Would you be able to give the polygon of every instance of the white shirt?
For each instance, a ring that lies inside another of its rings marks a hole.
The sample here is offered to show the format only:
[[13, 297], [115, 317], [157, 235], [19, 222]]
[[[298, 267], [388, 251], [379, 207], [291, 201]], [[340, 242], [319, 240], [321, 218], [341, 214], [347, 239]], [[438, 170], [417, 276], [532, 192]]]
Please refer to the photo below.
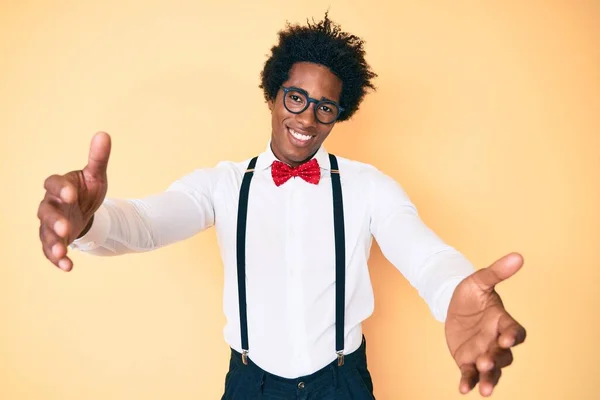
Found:
[[[315, 156], [320, 165], [322, 176], [317, 186], [296, 177], [277, 187], [272, 180], [270, 167], [275, 158], [269, 146], [259, 155], [249, 193], [246, 248], [246, 270], [249, 356], [259, 367], [287, 379], [312, 374], [335, 359], [335, 256], [332, 193], [328, 153], [322, 146]], [[427, 303], [436, 319], [444, 321], [451, 296], [457, 284], [474, 271], [473, 265], [457, 251], [443, 242], [420, 219], [414, 206], [398, 183], [372, 166], [338, 156], [344, 206], [346, 273], [345, 354], [351, 353], [360, 346], [362, 338], [361, 323], [373, 313], [374, 297], [367, 264], [373, 236], [377, 241], [384, 255], [411, 283]], [[241, 353], [241, 345], [237, 283], [236, 247], [237, 213], [240, 187], [249, 159], [242, 162], [222, 162], [211, 168], [198, 169], [176, 181], [164, 192], [141, 199], [106, 199], [96, 213], [92, 228], [71, 246], [94, 255], [114, 255], [152, 250], [190, 237], [210, 227], [215, 226], [224, 267], [224, 311], [227, 321], [224, 331], [225, 340], [234, 349]]]

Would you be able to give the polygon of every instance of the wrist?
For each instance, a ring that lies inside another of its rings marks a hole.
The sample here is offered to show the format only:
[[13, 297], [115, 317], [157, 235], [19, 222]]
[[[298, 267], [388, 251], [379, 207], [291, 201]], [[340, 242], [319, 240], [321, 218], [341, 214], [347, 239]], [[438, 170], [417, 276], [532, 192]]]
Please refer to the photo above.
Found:
[[77, 237], [77, 239], [78, 239], [84, 236], [90, 229], [93, 223], [94, 219], [94, 215], [93, 214], [88, 223], [82, 231]]

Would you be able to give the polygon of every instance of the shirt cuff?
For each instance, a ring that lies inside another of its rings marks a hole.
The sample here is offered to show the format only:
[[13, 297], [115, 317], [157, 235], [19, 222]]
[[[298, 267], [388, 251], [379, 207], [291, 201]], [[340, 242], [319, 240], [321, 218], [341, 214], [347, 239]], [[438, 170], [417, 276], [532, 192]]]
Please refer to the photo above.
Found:
[[446, 319], [449, 306], [451, 300], [455, 290], [458, 285], [464, 278], [456, 278], [446, 282], [442, 288], [440, 288], [439, 293], [435, 301], [435, 305], [432, 311], [434, 318], [438, 321], [444, 323]]
[[84, 252], [93, 250], [99, 247], [105, 243], [109, 235], [111, 222], [109, 214], [104, 205], [101, 205], [94, 215], [94, 219], [92, 225], [86, 234], [79, 238], [73, 241], [70, 247]]
[[443, 272], [440, 271], [439, 278], [441, 281], [433, 297], [430, 308], [435, 319], [441, 322], [445, 322], [451, 299], [457, 286], [467, 277], [476, 271], [474, 267], [461, 253], [456, 253], [438, 260], [439, 265], [443, 265]]

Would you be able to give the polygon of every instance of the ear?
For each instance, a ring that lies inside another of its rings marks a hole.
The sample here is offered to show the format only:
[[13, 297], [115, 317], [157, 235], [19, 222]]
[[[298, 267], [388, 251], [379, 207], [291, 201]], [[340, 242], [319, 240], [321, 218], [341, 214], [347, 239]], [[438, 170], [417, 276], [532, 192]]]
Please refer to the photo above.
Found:
[[271, 112], [273, 111], [273, 108], [274, 104], [272, 99], [271, 99], [267, 101], [268, 107]]

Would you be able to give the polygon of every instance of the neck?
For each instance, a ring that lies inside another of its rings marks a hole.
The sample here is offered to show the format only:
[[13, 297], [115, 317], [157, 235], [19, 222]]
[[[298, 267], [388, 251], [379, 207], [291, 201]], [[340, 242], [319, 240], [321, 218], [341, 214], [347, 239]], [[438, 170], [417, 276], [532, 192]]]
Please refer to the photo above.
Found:
[[318, 151], [318, 149], [314, 152], [307, 158], [301, 161], [299, 161], [285, 160], [281, 158], [273, 147], [272, 143], [271, 142], [270, 147], [270, 148], [272, 152], [278, 160], [289, 165], [290, 167], [295, 168], [313, 158]]

